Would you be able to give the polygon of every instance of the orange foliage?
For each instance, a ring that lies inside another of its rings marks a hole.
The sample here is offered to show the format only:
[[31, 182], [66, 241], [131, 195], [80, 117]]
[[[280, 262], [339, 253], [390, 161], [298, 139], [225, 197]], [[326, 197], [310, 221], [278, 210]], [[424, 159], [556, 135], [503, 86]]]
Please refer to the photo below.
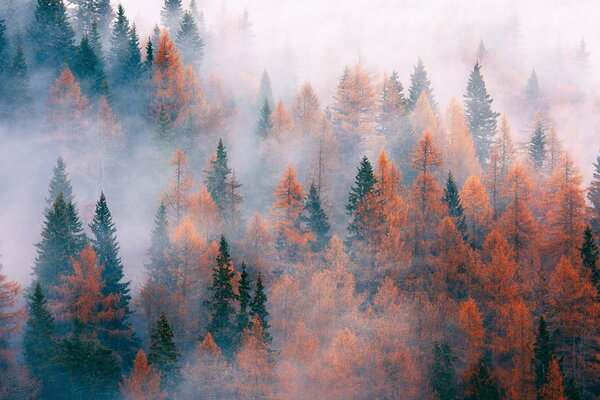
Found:
[[481, 169], [476, 155], [471, 134], [463, 112], [460, 105], [456, 99], [452, 97], [446, 115], [446, 121], [449, 131], [449, 141], [447, 151], [445, 157], [447, 166], [456, 178], [459, 185], [471, 174], [479, 173]]
[[197, 191], [188, 198], [187, 203], [187, 215], [194, 223], [195, 228], [205, 237], [215, 239], [223, 232], [223, 224], [219, 214], [218, 209], [205, 185], [201, 185]]
[[183, 370], [184, 382], [181, 388], [181, 395], [185, 398], [208, 398], [212, 399], [231, 398], [232, 395], [230, 385], [231, 375], [231, 371], [220, 349], [216, 344], [211, 334], [207, 333], [203, 340], [197, 344], [195, 353], [192, 359]]
[[83, 127], [88, 110], [88, 101], [87, 97], [82, 95], [80, 87], [70, 69], [67, 67], [62, 72], [55, 82], [49, 93], [47, 104], [50, 120], [50, 124], [53, 130], [62, 140], [66, 140], [71, 136], [80, 133]]
[[169, 211], [174, 217], [174, 222], [179, 223], [185, 212], [193, 183], [193, 179], [189, 169], [189, 162], [185, 153], [182, 149], [177, 149], [171, 161], [171, 165], [174, 169], [174, 175], [170, 180], [168, 189], [163, 196], [163, 200], [165, 205]]
[[473, 298], [469, 298], [461, 303], [458, 315], [458, 325], [461, 333], [461, 337], [464, 337], [464, 347], [458, 352], [463, 356], [462, 360], [465, 365], [470, 365], [474, 363], [482, 356], [485, 332], [482, 318], [476, 302]]
[[564, 392], [563, 377], [561, 373], [557, 362], [555, 358], [553, 357], [550, 363], [550, 367], [547, 374], [547, 381], [541, 389], [539, 394], [541, 399], [548, 400], [568, 400]]
[[24, 309], [20, 308], [16, 308], [17, 300], [19, 296], [21, 288], [19, 283], [16, 281], [8, 281], [6, 275], [2, 273], [3, 268], [0, 263], [0, 340], [4, 339], [12, 332], [13, 332], [19, 328], [18, 322], [20, 321], [24, 313]]
[[489, 199], [485, 188], [481, 181], [477, 175], [472, 175], [467, 178], [460, 193], [461, 205], [463, 206], [466, 225], [468, 230], [469, 239], [474, 240], [481, 236], [488, 223], [489, 217], [488, 207]]
[[285, 107], [282, 101], [279, 101], [271, 114], [270, 119], [271, 127], [269, 133], [272, 137], [280, 140], [285, 138], [290, 134], [292, 123], [292, 117]]
[[146, 356], [143, 350], [139, 350], [134, 361], [133, 370], [129, 378], [123, 376], [123, 382], [119, 384], [123, 397], [127, 400], [162, 400], [167, 397], [167, 393], [160, 390], [160, 373], [154, 369], [154, 367], [148, 363]]
[[445, 149], [447, 145], [447, 140], [446, 135], [437, 117], [433, 111], [425, 93], [423, 91], [418, 99], [414, 110], [411, 115], [410, 120], [412, 131], [418, 135], [422, 132], [429, 132], [433, 141], [438, 146]]
[[318, 134], [321, 130], [321, 122], [323, 115], [319, 98], [309, 82], [305, 82], [295, 98], [292, 110], [293, 119], [297, 131], [301, 134], [305, 136]]

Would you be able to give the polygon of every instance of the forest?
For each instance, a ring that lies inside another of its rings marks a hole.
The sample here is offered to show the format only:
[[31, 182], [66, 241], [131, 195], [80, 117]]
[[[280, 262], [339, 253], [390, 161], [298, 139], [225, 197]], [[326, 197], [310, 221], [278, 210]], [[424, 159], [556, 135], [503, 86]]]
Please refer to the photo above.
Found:
[[[160, 0], [160, 19], [149, 24], [143, 11], [156, 3], [139, 1], [136, 13], [110, 0], [0, 0], [0, 317], [0, 399], [264, 399], [592, 400], [600, 398], [600, 140], [592, 58], [583, 39], [548, 59], [554, 66], [535, 69], [517, 49], [522, 34], [513, 19], [487, 42], [472, 32], [443, 66], [429, 65], [426, 56], [396, 48], [412, 67], [389, 70], [351, 54], [333, 74], [330, 66], [307, 73], [287, 43], [265, 64], [253, 44], [262, 37], [250, 11], [237, 12], [209, 1]], [[445, 68], [462, 73], [435, 79], [433, 73]], [[316, 83], [297, 78], [319, 73]]]

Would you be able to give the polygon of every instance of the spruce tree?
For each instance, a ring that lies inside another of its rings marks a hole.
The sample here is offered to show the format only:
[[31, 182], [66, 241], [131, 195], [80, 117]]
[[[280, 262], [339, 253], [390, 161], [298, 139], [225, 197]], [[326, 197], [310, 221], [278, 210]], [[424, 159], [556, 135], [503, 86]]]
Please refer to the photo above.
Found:
[[93, 99], [99, 96], [109, 97], [109, 93], [106, 92], [107, 85], [106, 78], [102, 65], [98, 57], [89, 40], [87, 35], [83, 35], [79, 48], [77, 48], [75, 60], [73, 66], [73, 72], [77, 79], [83, 91], [88, 97]]
[[451, 171], [449, 171], [444, 190], [444, 195], [442, 199], [448, 208], [448, 215], [453, 218], [456, 228], [462, 233], [462, 237], [466, 239], [467, 233], [467, 228], [464, 213], [464, 209], [462, 205], [459, 193]]
[[[33, 269], [34, 275], [44, 287], [51, 288], [61, 283], [61, 275], [71, 274], [71, 258], [77, 258], [86, 243], [87, 239], [83, 232], [83, 228], [73, 204], [66, 202], [61, 191], [56, 198], [51, 208], [47, 210], [40, 241], [37, 245], [37, 255]], [[54, 294], [51, 290], [48, 297], [53, 298]]]
[[347, 213], [352, 217], [347, 229], [353, 238], [360, 236], [358, 222], [360, 216], [356, 213], [361, 200], [371, 192], [374, 188], [376, 181], [372, 166], [365, 155], [358, 166], [358, 171], [355, 180], [355, 185], [351, 188], [346, 206]]
[[46, 297], [39, 282], [36, 282], [33, 292], [29, 295], [28, 299], [27, 308], [28, 316], [23, 337], [23, 349], [25, 362], [33, 377], [39, 381], [41, 385], [41, 394], [43, 398], [51, 398], [56, 390], [57, 384], [55, 367], [56, 357], [55, 345], [56, 335], [56, 331], [54, 318], [48, 306]]
[[453, 365], [456, 359], [448, 343], [444, 342], [440, 343], [436, 342], [433, 349], [433, 362], [431, 366], [430, 384], [432, 389], [438, 396], [439, 400], [453, 400], [457, 398], [457, 390], [456, 373]]
[[148, 362], [154, 366], [161, 374], [161, 387], [170, 392], [174, 390], [181, 379], [181, 355], [175, 344], [173, 331], [164, 313], [161, 313], [156, 326], [151, 335], [151, 340], [148, 357]]
[[487, 164], [496, 130], [497, 118], [500, 114], [495, 112], [490, 108], [493, 101], [487, 91], [486, 86], [481, 73], [481, 65], [477, 61], [470, 75], [465, 96], [465, 113], [473, 137], [473, 141], [480, 163]]
[[219, 141], [216, 152], [216, 158], [210, 161], [210, 169], [204, 172], [207, 174], [205, 182], [208, 190], [220, 213], [223, 216], [228, 204], [227, 188], [226, 186], [228, 177], [231, 172], [231, 170], [228, 165], [227, 153], [221, 139]]
[[326, 248], [329, 243], [331, 237], [330, 232], [330, 225], [326, 214], [321, 205], [321, 200], [318, 191], [314, 182], [313, 182], [304, 203], [304, 209], [300, 218], [302, 223], [315, 235], [315, 239], [312, 243], [312, 249], [316, 252], [321, 251]]
[[34, 18], [28, 30], [34, 62], [38, 66], [45, 67], [57, 72], [70, 63], [74, 53], [74, 47], [75, 34], [69, 22], [67, 12], [67, 8], [62, 0], [37, 0], [34, 12]]
[[30, 88], [30, 80], [21, 37], [19, 35], [16, 39], [15, 55], [12, 60], [8, 74], [8, 81], [5, 87], [10, 104], [9, 109], [14, 119], [27, 115], [31, 116], [31, 107], [32, 100]]
[[72, 15], [74, 22], [74, 27], [77, 32], [82, 35], [89, 35], [94, 24], [99, 25], [99, 28], [103, 35], [109, 31], [109, 26], [113, 16], [113, 10], [109, 0], [69, 0], [73, 7], [72, 11]]
[[268, 73], [266, 69], [262, 72], [257, 101], [257, 108], [259, 109], [264, 108], [265, 99], [268, 104], [269, 110], [272, 110], [274, 106], [274, 102], [270, 78]]
[[600, 270], [598, 266], [598, 260], [600, 255], [596, 240], [593, 234], [591, 226], [587, 225], [584, 231], [582, 248], [580, 249], [581, 253], [582, 261], [583, 266], [589, 270], [592, 283], [597, 290], [600, 299]]
[[598, 231], [600, 228], [600, 155], [596, 157], [596, 162], [592, 164], [594, 165], [593, 173], [593, 177], [587, 192], [587, 197], [591, 205], [592, 222], [592, 226]]
[[109, 54], [109, 59], [111, 67], [111, 77], [113, 82], [121, 82], [125, 80], [127, 76], [126, 67], [129, 57], [130, 35], [130, 28], [129, 21], [125, 15], [125, 11], [122, 5], [119, 3], [116, 19], [113, 25], [112, 35], [110, 40], [111, 46]]
[[[9, 44], [6, 31], [6, 26], [5, 19], [0, 19], [0, 84], [4, 83], [5, 74], [9, 67], [8, 61], [9, 59], [8, 55], [9, 53]], [[0, 86], [0, 90], [4, 87]]]
[[525, 92], [528, 104], [533, 108], [537, 108], [539, 104], [540, 96], [540, 90], [536, 70], [535, 72], [535, 68], [531, 73], [526, 86]]
[[124, 66], [123, 64], [125, 81], [130, 87], [134, 87], [139, 79], [142, 75], [142, 69], [143, 67], [139, 39], [135, 23], [130, 27], [129, 33], [127, 51]]
[[257, 316], [261, 323], [262, 328], [264, 337], [263, 338], [265, 343], [270, 344], [272, 340], [272, 337], [269, 331], [270, 327], [268, 320], [269, 314], [266, 308], [267, 298], [264, 288], [262, 277], [262, 273], [259, 271], [256, 281], [256, 286], [254, 296], [250, 305], [250, 317], [251, 319]]
[[546, 159], [546, 139], [545, 128], [542, 121], [537, 121], [535, 128], [530, 141], [528, 150], [530, 158], [534, 166], [537, 171], [541, 171], [542, 168]]
[[533, 349], [534, 356], [533, 361], [533, 366], [535, 378], [535, 386], [538, 391], [542, 388], [547, 381], [547, 376], [552, 358], [554, 353], [554, 346], [551, 341], [550, 336], [545, 319], [542, 314], [540, 317], [535, 341]]
[[146, 54], [144, 64], [144, 69], [146, 73], [148, 78], [151, 78], [153, 74], [154, 51], [152, 40], [148, 39], [146, 46]]
[[236, 345], [240, 346], [242, 335], [245, 329], [249, 327], [250, 323], [249, 311], [250, 301], [251, 303], [250, 287], [251, 281], [246, 270], [246, 265], [242, 261], [240, 278], [238, 286], [238, 292], [239, 310], [236, 319], [236, 331], [237, 329]]
[[434, 98], [430, 82], [422, 60], [419, 58], [417, 65], [414, 68], [414, 72], [410, 75], [411, 84], [409, 90], [409, 96], [407, 104], [407, 111], [411, 112], [414, 110], [421, 93], [425, 93], [430, 106], [433, 111], [437, 110], [437, 104]]
[[148, 250], [148, 254], [150, 261], [146, 267], [149, 272], [151, 279], [160, 283], [167, 284], [169, 275], [168, 270], [169, 262], [167, 257], [167, 253], [171, 247], [168, 231], [167, 211], [165, 205], [161, 202], [156, 213], [154, 220], [154, 227], [151, 234], [151, 244]]
[[462, 397], [466, 400], [500, 400], [500, 395], [498, 387], [491, 375], [487, 364], [483, 358], [480, 358], [474, 367], [473, 365], [467, 375], [465, 395]]
[[259, 139], [263, 139], [267, 137], [272, 126], [270, 119], [272, 111], [272, 107], [269, 103], [269, 100], [265, 97], [262, 103], [262, 106], [260, 110], [260, 116], [255, 132]]
[[175, 31], [176, 32], [183, 13], [182, 0], [165, 0], [164, 5], [161, 11], [161, 21], [164, 27], [168, 29], [174, 35]]
[[230, 356], [233, 348], [235, 332], [235, 328], [233, 319], [235, 314], [234, 302], [237, 298], [232, 289], [231, 281], [235, 274], [233, 270], [229, 253], [229, 246], [224, 236], [221, 236], [218, 254], [216, 260], [216, 265], [213, 269], [213, 284], [209, 287], [210, 297], [205, 303], [207, 305], [210, 315], [210, 320], [207, 329], [212, 335], [217, 345], [223, 350], [224, 354]]
[[182, 54], [184, 64], [194, 65], [195, 67], [199, 66], [202, 60], [203, 56], [204, 43], [200, 35], [197, 24], [191, 12], [187, 10], [183, 15], [175, 41]]
[[66, 164], [63, 158], [59, 157], [57, 160], [56, 164], [53, 168], [53, 174], [49, 186], [49, 195], [46, 199], [46, 203], [48, 207], [52, 206], [60, 193], [62, 193], [65, 202], [74, 202], [71, 182], [66, 169]]

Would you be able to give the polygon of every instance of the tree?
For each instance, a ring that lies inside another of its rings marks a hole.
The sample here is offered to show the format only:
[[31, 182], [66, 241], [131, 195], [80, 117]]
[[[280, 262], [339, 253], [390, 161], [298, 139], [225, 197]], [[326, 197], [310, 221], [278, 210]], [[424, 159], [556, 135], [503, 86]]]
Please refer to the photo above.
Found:
[[81, 89], [79, 84], [69, 68], [65, 68], [55, 82], [51, 89], [47, 100], [50, 126], [54, 132], [61, 140], [65, 141], [82, 138], [78, 135], [82, 133], [88, 109], [88, 100], [86, 96], [81, 94]]
[[467, 374], [464, 397], [465, 400], [500, 400], [500, 396], [498, 388], [491, 375], [487, 364], [483, 358], [480, 358], [476, 364], [471, 366]]
[[476, 244], [481, 241], [477, 238], [483, 237], [484, 230], [486, 227], [489, 215], [488, 210], [488, 196], [484, 186], [477, 175], [471, 175], [466, 180], [461, 190], [460, 195], [461, 203], [464, 207], [465, 225], [472, 244]]
[[453, 218], [457, 229], [462, 233], [464, 239], [467, 237], [467, 227], [464, 213], [464, 209], [461, 203], [461, 197], [459, 193], [451, 171], [450, 170], [444, 190], [444, 195], [442, 199], [448, 208], [448, 215]]
[[481, 356], [483, 351], [484, 339], [486, 330], [483, 324], [482, 316], [478, 309], [477, 302], [472, 298], [470, 297], [461, 303], [458, 315], [458, 324], [461, 333], [465, 340], [465, 347], [461, 353], [463, 361], [468, 365], [469, 365], [477, 361]]
[[149, 364], [144, 351], [140, 349], [135, 358], [133, 369], [129, 378], [123, 376], [123, 382], [119, 384], [121, 392], [125, 400], [164, 400], [167, 396], [166, 391], [160, 389], [160, 383], [161, 379], [160, 374], [151, 364]]
[[361, 161], [357, 169], [357, 173], [354, 184], [355, 184], [351, 189], [348, 198], [348, 202], [346, 206], [347, 212], [351, 215], [356, 211], [359, 203], [373, 188], [376, 182], [376, 178], [371, 163], [365, 155]]
[[527, 104], [530, 108], [534, 110], [538, 108], [540, 104], [541, 94], [537, 74], [534, 68], [529, 76], [525, 91], [525, 95]]
[[55, 299], [54, 287], [60, 283], [60, 276], [69, 273], [71, 258], [77, 258], [87, 240], [73, 204], [66, 202], [61, 191], [55, 199], [52, 207], [46, 213], [40, 241], [37, 245], [37, 255], [33, 271], [40, 284], [47, 288], [49, 298]]
[[588, 270], [590, 275], [592, 284], [596, 287], [600, 297], [600, 269], [598, 265], [598, 261], [600, 254], [596, 241], [591, 228], [588, 224], [584, 230], [582, 247], [580, 249], [582, 262], [583, 266]]
[[225, 217], [224, 213], [227, 208], [229, 200], [227, 194], [227, 185], [228, 178], [232, 171], [228, 164], [227, 152], [221, 138], [219, 140], [214, 159], [210, 159], [210, 169], [205, 171], [206, 175], [205, 183], [210, 194], [213, 200], [217, 206], [222, 217]]
[[42, 386], [41, 393], [43, 397], [51, 397], [57, 390], [61, 383], [57, 381], [55, 368], [57, 351], [55, 347], [56, 343], [56, 330], [54, 317], [49, 308], [46, 297], [39, 282], [36, 282], [33, 292], [28, 297], [27, 311], [28, 317], [23, 338], [23, 351], [26, 364], [35, 379], [39, 380]]
[[446, 116], [447, 125], [449, 129], [449, 140], [447, 152], [444, 157], [447, 159], [447, 166], [455, 175], [460, 185], [469, 175], [480, 172], [480, 168], [475, 151], [472, 137], [470, 133], [468, 125], [461, 108], [457, 100], [454, 97], [450, 102]]
[[533, 363], [535, 378], [535, 385], [538, 392], [547, 382], [547, 378], [550, 367], [551, 360], [554, 358], [554, 346], [551, 340], [547, 325], [542, 314], [539, 319], [535, 342], [533, 348], [534, 357], [533, 358]]
[[123, 6], [119, 4], [117, 9], [117, 13], [115, 21], [113, 24], [112, 33], [110, 41], [111, 46], [110, 48], [109, 59], [111, 66], [111, 77], [116, 82], [121, 82], [124, 80], [125, 76], [124, 68], [129, 57], [130, 26], [128, 18], [125, 15], [125, 11]]
[[246, 264], [242, 261], [240, 278], [238, 284], [238, 294], [237, 298], [239, 302], [239, 310], [236, 316], [236, 330], [237, 328], [236, 346], [241, 343], [242, 334], [250, 325], [249, 307], [251, 302], [250, 287], [251, 281], [246, 270]]
[[260, 331], [262, 336], [260, 340], [267, 344], [271, 344], [272, 337], [269, 331], [270, 327], [268, 320], [269, 314], [266, 307], [267, 299], [262, 279], [262, 273], [259, 271], [256, 281], [256, 286], [253, 299], [250, 304], [250, 315], [252, 320], [251, 325], [255, 325], [258, 320], [260, 323]]
[[406, 111], [407, 103], [403, 93], [403, 87], [399, 79], [398, 75], [395, 71], [388, 77], [384, 77], [380, 102], [380, 110], [378, 118], [378, 131], [382, 133], [388, 138], [394, 138], [401, 133], [402, 123], [402, 119]]
[[[8, 346], [9, 335], [14, 332], [19, 328], [19, 322], [23, 315], [23, 310], [19, 308], [16, 308], [18, 296], [19, 296], [21, 287], [19, 283], [15, 281], [8, 281], [7, 277], [3, 272], [3, 267], [0, 263], [0, 350], [5, 350]], [[0, 363], [3, 363], [5, 360], [0, 359]], [[0, 357], [5, 355], [0, 352]]]
[[529, 143], [528, 150], [529, 156], [531, 160], [536, 171], [540, 172], [543, 166], [546, 159], [546, 139], [545, 128], [542, 121], [538, 120], [535, 127]]
[[30, 80], [22, 40], [20, 36], [16, 37], [15, 53], [8, 71], [8, 80], [5, 84], [7, 94], [6, 98], [10, 100], [11, 105], [6, 106], [14, 119], [21, 118], [30, 112], [30, 107], [32, 100], [30, 89]]
[[150, 274], [151, 279], [160, 283], [166, 284], [168, 280], [168, 274], [169, 262], [167, 256], [167, 254], [171, 246], [168, 230], [169, 226], [167, 216], [167, 210], [163, 202], [161, 202], [154, 217], [154, 226], [151, 235], [151, 244], [147, 252], [149, 257], [150, 261], [146, 266]]
[[430, 105], [434, 110], [437, 109], [437, 104], [434, 98], [430, 82], [422, 60], [419, 58], [417, 65], [414, 68], [414, 72], [410, 75], [411, 84], [409, 90], [409, 95], [407, 107], [409, 113], [415, 109], [418, 100], [422, 93], [425, 94]]
[[563, 382], [563, 377], [559, 369], [558, 363], [554, 357], [550, 360], [550, 364], [545, 383], [540, 390], [539, 395], [540, 398], [546, 400], [567, 400], [567, 397], [565, 396]]
[[182, 0], [165, 0], [164, 5], [161, 11], [161, 21], [164, 27], [175, 34], [183, 13]]
[[457, 398], [458, 392], [456, 377], [456, 373], [453, 364], [456, 358], [452, 353], [452, 350], [447, 342], [440, 343], [436, 342], [433, 349], [433, 362], [431, 366], [431, 372], [430, 383], [431, 387], [438, 396], [440, 400], [452, 400]]
[[287, 138], [291, 133], [292, 121], [292, 117], [285, 107], [281, 99], [277, 104], [274, 109], [270, 115], [270, 127], [268, 135], [279, 140], [283, 140]]
[[600, 154], [596, 159], [596, 163], [593, 164], [594, 168], [593, 174], [593, 178], [591, 182], [588, 190], [587, 197], [591, 204], [592, 214], [596, 225], [600, 227]]
[[101, 95], [109, 98], [108, 86], [102, 65], [98, 57], [89, 40], [87, 35], [83, 35], [80, 45], [76, 50], [75, 60], [73, 64], [73, 71], [80, 83], [84, 93], [93, 99]]
[[323, 114], [318, 96], [309, 82], [305, 82], [295, 98], [292, 109], [292, 116], [298, 132], [304, 136], [315, 135], [320, 131]]
[[173, 332], [165, 314], [161, 313], [154, 330], [151, 335], [151, 340], [148, 357], [148, 362], [160, 373], [161, 387], [171, 394], [176, 390], [177, 386], [181, 379], [181, 365], [180, 361], [181, 355], [175, 344]]
[[301, 220], [314, 235], [314, 240], [311, 241], [313, 251], [318, 252], [324, 250], [329, 243], [331, 237], [330, 232], [330, 225], [326, 214], [321, 205], [321, 200], [315, 184], [313, 182], [310, 187], [309, 192], [305, 199], [303, 212], [301, 216]]
[[82, 35], [90, 34], [94, 24], [98, 25], [98, 26], [103, 35], [108, 32], [109, 26], [113, 16], [113, 10], [109, 0], [70, 0], [70, 2], [73, 6], [72, 16], [74, 21], [74, 27], [77, 32]]
[[37, 0], [34, 11], [34, 17], [28, 31], [31, 43], [31, 49], [34, 61], [37, 66], [48, 68], [54, 72], [62, 69], [71, 62], [74, 51], [74, 42], [75, 34], [68, 20], [67, 9], [63, 0]]
[[259, 91], [257, 98], [257, 108], [265, 108], [265, 101], [268, 105], [268, 109], [272, 110], [274, 105], [273, 96], [270, 79], [266, 69], [262, 72], [260, 84]]
[[223, 351], [228, 356], [232, 354], [236, 330], [234, 324], [234, 320], [235, 311], [234, 304], [236, 297], [233, 291], [232, 280], [235, 275], [229, 252], [229, 246], [224, 236], [221, 236], [218, 254], [216, 260], [216, 265], [213, 269], [213, 279], [212, 284], [209, 288], [210, 293], [210, 297], [205, 303], [210, 313], [210, 321], [207, 327], [207, 331], [211, 333], [216, 343]]
[[491, 106], [493, 101], [487, 91], [486, 86], [481, 73], [481, 65], [477, 61], [470, 75], [465, 96], [465, 102], [466, 114], [470, 129], [473, 136], [473, 140], [477, 154], [481, 164], [487, 164], [493, 140], [496, 130], [497, 117], [501, 114], [492, 111]]
[[174, 175], [169, 182], [169, 187], [167, 191], [164, 195], [164, 203], [168, 210], [173, 216], [174, 223], [179, 223], [185, 212], [193, 183], [193, 179], [189, 169], [189, 162], [185, 153], [182, 149], [177, 149], [171, 161], [171, 165], [174, 169]]
[[267, 138], [272, 127], [270, 118], [272, 113], [272, 109], [267, 98], [265, 98], [262, 104], [260, 111], [260, 117], [256, 127], [255, 132], [258, 137], [262, 139]]
[[190, 11], [185, 11], [181, 20], [175, 41], [181, 51], [184, 63], [198, 67], [203, 59], [204, 42], [200, 35], [195, 19]]
[[[70, 203], [74, 201], [71, 182], [66, 169], [66, 164], [63, 158], [59, 157], [56, 162], [56, 164], [53, 168], [53, 175], [50, 182], [48, 192], [50, 193], [46, 199], [47, 208], [48, 207], [52, 207], [58, 196], [61, 192], [65, 202]], [[48, 211], [48, 208], [45, 210]]]

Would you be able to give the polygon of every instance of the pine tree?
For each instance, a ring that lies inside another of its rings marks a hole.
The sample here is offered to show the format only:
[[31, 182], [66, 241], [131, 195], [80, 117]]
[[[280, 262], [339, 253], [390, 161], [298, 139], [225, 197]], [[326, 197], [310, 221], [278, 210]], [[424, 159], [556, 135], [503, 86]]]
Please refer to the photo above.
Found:
[[33, 377], [39, 380], [42, 386], [41, 391], [42, 397], [47, 398], [51, 398], [61, 384], [57, 380], [55, 368], [56, 356], [55, 342], [56, 340], [56, 331], [54, 318], [48, 306], [46, 297], [39, 282], [36, 282], [33, 292], [29, 295], [27, 309], [28, 317], [23, 338], [23, 348], [25, 363], [31, 372]]
[[155, 215], [154, 222], [154, 227], [151, 236], [151, 244], [148, 250], [148, 254], [150, 261], [146, 268], [148, 269], [151, 279], [164, 284], [168, 281], [168, 272], [169, 262], [167, 254], [171, 246], [168, 230], [168, 226], [167, 211], [165, 205], [161, 202]]
[[144, 64], [144, 68], [149, 78], [153, 77], [152, 76], [153, 67], [154, 59], [154, 48], [153, 43], [151, 39], [148, 39], [146, 46], [146, 54]]
[[142, 69], [143, 67], [139, 39], [135, 23], [133, 23], [129, 31], [126, 57], [122, 66], [124, 81], [129, 86], [134, 87], [142, 75]]
[[269, 331], [270, 327], [268, 321], [269, 313], [266, 308], [267, 296], [264, 289], [262, 277], [262, 273], [259, 271], [256, 281], [256, 286], [253, 299], [250, 304], [250, 315], [252, 319], [256, 318], [260, 321], [262, 330], [263, 338], [262, 338], [265, 343], [270, 344], [272, 340], [272, 337]]
[[66, 164], [63, 158], [59, 157], [57, 160], [56, 164], [53, 168], [53, 174], [49, 186], [49, 195], [46, 199], [46, 203], [48, 207], [52, 207], [58, 196], [58, 195], [62, 193], [64, 202], [74, 202], [71, 183], [66, 168]]
[[207, 175], [205, 182], [208, 190], [213, 200], [217, 206], [221, 215], [224, 216], [224, 212], [227, 208], [229, 200], [227, 194], [227, 188], [226, 186], [228, 177], [232, 172], [228, 165], [227, 153], [222, 141], [222, 139], [219, 139], [215, 159], [210, 161], [211, 166], [210, 170], [204, 171]]
[[596, 157], [596, 161], [593, 165], [594, 167], [593, 174], [593, 178], [588, 189], [587, 197], [590, 202], [592, 207], [591, 207], [593, 222], [596, 228], [600, 228], [600, 155]]
[[8, 60], [9, 48], [9, 44], [6, 31], [6, 23], [5, 19], [0, 19], [0, 93], [2, 92], [4, 83], [5, 75], [6, 72], [9, 68]]
[[433, 362], [431, 366], [430, 384], [432, 389], [438, 396], [440, 400], [453, 400], [457, 398], [457, 390], [456, 373], [453, 364], [457, 358], [452, 353], [450, 346], [446, 341], [441, 343], [435, 342], [433, 350]]
[[419, 58], [417, 65], [414, 67], [414, 71], [411, 75], [411, 85], [409, 89], [409, 96], [407, 106], [407, 110], [410, 112], [414, 110], [421, 93], [425, 93], [430, 106], [435, 111], [437, 108], [437, 104], [434, 98], [430, 82], [422, 60]]
[[488, 365], [483, 358], [480, 358], [476, 365], [472, 366], [469, 371], [467, 377], [465, 393], [463, 398], [466, 400], [500, 400], [500, 396], [497, 384], [491, 376]]
[[384, 79], [380, 104], [380, 111], [378, 119], [378, 131], [390, 138], [394, 138], [401, 133], [402, 119], [406, 111], [407, 103], [403, 93], [403, 87], [399, 79], [398, 74], [394, 71], [389, 78]]
[[536, 71], [535, 72], [535, 68], [531, 73], [526, 86], [525, 93], [528, 105], [535, 110], [539, 105], [541, 95]]
[[467, 227], [464, 213], [464, 209], [461, 203], [461, 199], [455, 182], [450, 170], [446, 182], [446, 186], [444, 189], [444, 195], [442, 199], [448, 208], [448, 215], [453, 218], [456, 227], [461, 233], [466, 240], [467, 232]]
[[128, 62], [130, 41], [130, 26], [129, 21], [125, 15], [125, 11], [122, 5], [119, 4], [115, 21], [113, 25], [112, 33], [110, 42], [111, 46], [109, 55], [110, 67], [111, 65], [110, 74], [112, 81], [110, 82], [120, 83], [124, 82], [127, 76], [125, 68]]
[[238, 286], [238, 294], [237, 298], [239, 302], [239, 310], [236, 319], [236, 345], [241, 344], [241, 340], [244, 330], [250, 326], [250, 320], [249, 307], [251, 302], [250, 287], [251, 281], [248, 276], [245, 263], [242, 261], [240, 278]]
[[259, 91], [257, 99], [257, 109], [265, 109], [265, 101], [268, 105], [268, 109], [272, 110], [274, 106], [274, 102], [271, 84], [270, 78], [268, 74], [266, 69], [262, 72], [260, 84]]
[[99, 96], [110, 97], [107, 91], [107, 87], [106, 77], [103, 70], [102, 65], [98, 57], [89, 40], [87, 35], [84, 35], [79, 46], [76, 51], [75, 60], [73, 66], [73, 72], [80, 84], [83, 91], [88, 97], [93, 99]]
[[89, 35], [92, 29], [93, 24], [97, 24], [103, 34], [107, 33], [111, 21], [113, 16], [113, 10], [109, 0], [70, 0], [70, 2], [73, 6], [72, 15], [74, 22], [74, 27], [77, 32], [83, 35]]
[[377, 179], [374, 174], [372, 166], [365, 155], [360, 162], [355, 180], [355, 185], [351, 189], [348, 198], [348, 202], [346, 206], [347, 213], [351, 216], [351, 220], [348, 225], [347, 229], [351, 235], [351, 239], [364, 239], [365, 232], [360, 228], [364, 225], [364, 220], [369, 218], [369, 215], [364, 215], [368, 210], [361, 210], [362, 201], [368, 201], [368, 196], [373, 193]]
[[324, 250], [328, 245], [331, 238], [330, 231], [330, 225], [326, 214], [321, 205], [321, 199], [314, 181], [310, 187], [309, 192], [304, 201], [304, 209], [301, 218], [301, 222], [314, 234], [315, 238], [312, 242], [312, 247], [313, 251], [318, 252]]
[[164, 27], [175, 34], [183, 13], [182, 0], [165, 0], [164, 5], [161, 11], [161, 21]]
[[197, 68], [200, 64], [203, 58], [204, 43], [201, 37], [195, 20], [190, 11], [186, 11], [183, 15], [175, 41], [181, 51], [184, 63], [191, 65]]
[[600, 269], [598, 265], [598, 261], [600, 254], [596, 241], [591, 228], [588, 224], [585, 229], [583, 237], [584, 237], [582, 246], [580, 250], [581, 252], [582, 263], [584, 267], [588, 269], [593, 286], [597, 288], [598, 294], [600, 297]]
[[[66, 202], [61, 191], [56, 198], [51, 208], [47, 211], [41, 235], [42, 239], [37, 245], [37, 255], [34, 268], [34, 274], [44, 287], [52, 288], [60, 283], [60, 276], [70, 273], [70, 259], [77, 257], [87, 241], [83, 228], [73, 204]], [[48, 294], [51, 299], [54, 294], [51, 290]]]
[[216, 260], [216, 265], [213, 269], [213, 281], [209, 290], [211, 294], [210, 299], [205, 302], [210, 312], [210, 321], [207, 327], [208, 332], [210, 332], [218, 346], [223, 350], [224, 354], [230, 355], [233, 350], [235, 328], [233, 319], [235, 312], [234, 303], [236, 296], [233, 291], [231, 282], [235, 274], [229, 253], [229, 246], [224, 236], [221, 236], [218, 254]]
[[74, 52], [74, 44], [75, 34], [68, 20], [67, 9], [63, 0], [37, 0], [34, 12], [34, 19], [30, 26], [28, 31], [30, 38], [33, 57], [35, 64], [42, 67], [46, 67], [56, 72], [60, 70], [71, 62]]
[[269, 105], [269, 101], [266, 97], [263, 101], [262, 106], [260, 112], [260, 116], [255, 132], [259, 139], [263, 139], [268, 136], [272, 126], [270, 116], [271, 118], [272, 110], [270, 103]]
[[545, 162], [547, 153], [546, 152], [546, 137], [545, 128], [542, 121], [538, 119], [528, 147], [529, 156], [536, 170], [540, 172]]
[[486, 165], [488, 162], [491, 148], [496, 130], [497, 118], [500, 114], [495, 112], [490, 108], [493, 101], [487, 91], [486, 86], [481, 73], [481, 65], [477, 61], [470, 75], [465, 96], [465, 105], [467, 118], [472, 135], [477, 155], [482, 165]]
[[537, 390], [539, 390], [544, 386], [547, 381], [547, 377], [554, 351], [554, 346], [550, 338], [550, 333], [548, 330], [546, 322], [542, 314], [540, 317], [536, 337], [536, 341], [533, 348], [534, 354], [533, 364], [535, 376], [535, 385]]
[[15, 53], [8, 71], [8, 81], [5, 87], [7, 93], [6, 97], [11, 103], [7, 105], [9, 111], [14, 119], [21, 118], [30, 113], [32, 100], [30, 88], [30, 82], [27, 63], [26, 62], [22, 40], [19, 35], [16, 39]]
[[181, 355], [175, 344], [173, 331], [164, 313], [161, 313], [156, 326], [151, 335], [151, 340], [148, 357], [148, 361], [160, 372], [161, 380], [161, 387], [172, 393], [176, 388], [181, 379]]

